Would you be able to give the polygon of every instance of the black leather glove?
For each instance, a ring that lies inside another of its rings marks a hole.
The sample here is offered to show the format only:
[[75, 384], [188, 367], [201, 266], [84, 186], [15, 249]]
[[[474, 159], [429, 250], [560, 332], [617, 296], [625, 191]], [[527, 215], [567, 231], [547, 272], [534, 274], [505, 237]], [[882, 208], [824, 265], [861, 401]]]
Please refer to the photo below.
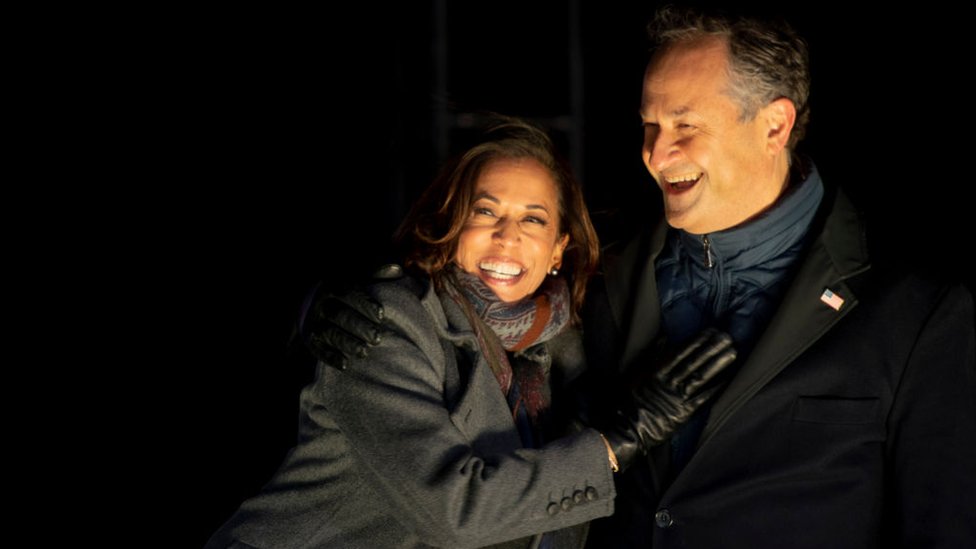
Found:
[[[303, 338], [310, 352], [319, 360], [338, 369], [345, 369], [348, 359], [355, 357], [367, 357], [368, 347], [378, 345], [381, 339], [380, 327], [384, 318], [383, 307], [362, 290], [354, 289], [340, 295], [328, 293], [316, 296], [302, 326]], [[404, 275], [400, 265], [390, 264], [382, 267], [372, 274], [372, 280], [394, 280]]]
[[659, 363], [653, 374], [631, 392], [631, 402], [617, 410], [613, 426], [603, 433], [616, 458], [619, 469], [623, 471], [640, 456], [646, 455], [649, 449], [669, 439], [678, 426], [686, 422], [699, 407], [710, 399], [721, 388], [722, 383], [709, 383], [737, 357], [730, 335], [708, 328], [700, 334], [688, 345]]

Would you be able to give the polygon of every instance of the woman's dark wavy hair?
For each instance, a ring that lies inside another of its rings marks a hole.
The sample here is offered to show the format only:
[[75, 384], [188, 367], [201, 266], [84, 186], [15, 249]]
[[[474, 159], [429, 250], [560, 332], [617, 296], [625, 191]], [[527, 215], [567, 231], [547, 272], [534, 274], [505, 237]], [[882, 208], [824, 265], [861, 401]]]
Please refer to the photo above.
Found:
[[414, 204], [396, 233], [395, 241], [403, 254], [405, 267], [426, 273], [436, 281], [444, 268], [454, 260], [461, 231], [470, 216], [477, 181], [485, 167], [491, 162], [504, 159], [534, 159], [547, 169], [557, 186], [559, 206], [560, 236], [567, 234], [571, 237], [563, 255], [561, 271], [567, 278], [571, 294], [573, 319], [578, 320], [587, 282], [596, 268], [599, 256], [598, 239], [587, 210], [580, 185], [557, 156], [552, 141], [543, 130], [521, 119], [510, 117], [493, 117], [493, 122], [483, 134], [479, 143], [448, 163], [439, 175]]

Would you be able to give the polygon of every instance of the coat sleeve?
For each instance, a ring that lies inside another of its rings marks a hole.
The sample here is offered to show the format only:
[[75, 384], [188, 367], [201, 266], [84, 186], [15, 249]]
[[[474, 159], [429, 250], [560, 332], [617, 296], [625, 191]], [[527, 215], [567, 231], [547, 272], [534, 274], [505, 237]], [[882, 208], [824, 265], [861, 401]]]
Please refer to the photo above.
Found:
[[944, 293], [920, 333], [896, 391], [894, 405], [888, 420], [888, 486], [892, 493], [886, 499], [895, 519], [892, 523], [901, 527], [901, 532], [888, 532], [900, 537], [885, 545], [893, 547], [976, 547], [976, 373], [972, 300], [968, 292], [960, 286]]
[[491, 450], [512, 447], [509, 443], [492, 444], [492, 440], [510, 441], [511, 428], [465, 433], [458, 426], [465, 409], [449, 410], [444, 401], [446, 350], [436, 337], [429, 315], [419, 305], [415, 307], [387, 307], [392, 332], [384, 334], [383, 343], [371, 350], [368, 362], [353, 361], [343, 373], [327, 367], [318, 386], [322, 404], [318, 413], [328, 413], [349, 440], [362, 474], [399, 520], [427, 545], [461, 547], [485, 545], [567, 527], [612, 514], [614, 490], [605, 447], [597, 432], [590, 429], [553, 442], [540, 449]]

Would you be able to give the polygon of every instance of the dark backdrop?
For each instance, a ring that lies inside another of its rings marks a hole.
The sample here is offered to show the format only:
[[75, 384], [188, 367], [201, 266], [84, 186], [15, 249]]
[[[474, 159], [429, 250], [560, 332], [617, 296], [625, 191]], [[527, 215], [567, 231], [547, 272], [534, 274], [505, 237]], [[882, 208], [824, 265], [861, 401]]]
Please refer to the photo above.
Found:
[[[185, 14], [144, 61], [154, 88], [143, 122], [154, 136], [147, 199], [134, 204], [132, 215], [152, 228], [143, 238], [146, 261], [132, 299], [133, 358], [146, 356], [173, 385], [165, 401], [147, 406], [162, 419], [149, 454], [166, 464], [139, 473], [163, 481], [157, 501], [176, 496], [181, 503], [144, 518], [148, 530], [163, 531], [186, 546], [197, 546], [272, 474], [295, 437], [298, 390], [312, 378], [312, 361], [299, 345], [288, 344], [303, 299], [317, 282], [336, 289], [388, 258], [388, 238], [413, 197], [428, 183], [445, 154], [464, 145], [470, 113], [493, 111], [526, 116], [553, 126], [555, 138], [580, 171], [591, 206], [609, 235], [622, 206], [655, 222], [661, 205], [639, 158], [642, 132], [637, 113], [645, 53], [644, 25], [654, 7], [652, 1], [624, 7], [586, 2], [443, 3], [428, 1], [397, 7], [319, 8], [314, 13], [278, 8]], [[895, 258], [911, 253], [914, 263], [939, 276], [972, 281], [970, 209], [962, 195], [970, 180], [964, 141], [969, 122], [961, 71], [968, 70], [958, 14], [933, 8], [913, 12], [857, 11], [819, 3], [758, 10], [786, 16], [810, 42], [813, 68], [812, 121], [803, 149], [816, 160], [825, 179], [845, 185], [869, 215], [880, 255]]]

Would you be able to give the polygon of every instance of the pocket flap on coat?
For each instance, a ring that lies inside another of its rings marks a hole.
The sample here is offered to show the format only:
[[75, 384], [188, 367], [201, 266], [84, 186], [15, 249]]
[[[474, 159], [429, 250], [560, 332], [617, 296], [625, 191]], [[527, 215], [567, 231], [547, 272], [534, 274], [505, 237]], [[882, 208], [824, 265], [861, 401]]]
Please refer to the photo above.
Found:
[[875, 397], [855, 398], [824, 396], [810, 397], [802, 396], [797, 399], [793, 414], [793, 421], [817, 423], [844, 424], [869, 424], [877, 422], [880, 404], [880, 399]]

